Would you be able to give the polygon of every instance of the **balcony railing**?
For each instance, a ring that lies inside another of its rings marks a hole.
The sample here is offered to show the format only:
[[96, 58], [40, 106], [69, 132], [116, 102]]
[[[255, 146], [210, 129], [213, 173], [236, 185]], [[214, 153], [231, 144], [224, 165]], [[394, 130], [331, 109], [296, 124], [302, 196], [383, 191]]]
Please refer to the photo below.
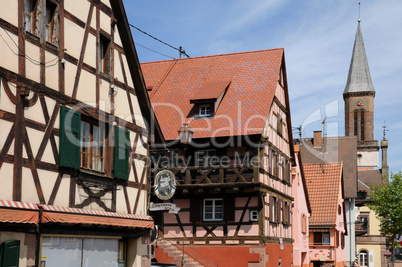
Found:
[[[258, 181], [258, 174], [254, 175], [255, 169], [251, 164], [242, 164], [244, 165], [208, 166], [201, 166], [179, 167], [167, 168], [175, 174], [176, 178], [176, 182], [180, 185], [205, 184], [215, 184], [236, 183], [241, 182], [245, 183]], [[155, 173], [159, 170], [157, 170], [153, 173]]]
[[366, 221], [359, 221], [355, 222], [355, 234], [358, 235], [363, 235], [368, 233], [368, 222]]

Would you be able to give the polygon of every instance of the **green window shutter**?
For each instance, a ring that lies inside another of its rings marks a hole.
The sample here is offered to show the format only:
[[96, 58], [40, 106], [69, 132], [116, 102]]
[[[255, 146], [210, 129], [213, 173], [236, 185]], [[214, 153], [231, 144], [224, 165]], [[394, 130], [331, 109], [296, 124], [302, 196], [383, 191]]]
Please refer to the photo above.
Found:
[[1, 244], [0, 255], [0, 266], [3, 267], [18, 267], [19, 265], [20, 244], [20, 240], [16, 240], [12, 241], [8, 241]]
[[115, 126], [115, 133], [114, 156], [114, 165], [113, 169], [114, 177], [126, 180], [128, 180], [129, 162], [130, 140], [130, 133], [128, 130]]
[[59, 157], [59, 166], [68, 167], [78, 169], [80, 168], [80, 155], [81, 121], [81, 113], [72, 109], [62, 106], [60, 110], [60, 134]]

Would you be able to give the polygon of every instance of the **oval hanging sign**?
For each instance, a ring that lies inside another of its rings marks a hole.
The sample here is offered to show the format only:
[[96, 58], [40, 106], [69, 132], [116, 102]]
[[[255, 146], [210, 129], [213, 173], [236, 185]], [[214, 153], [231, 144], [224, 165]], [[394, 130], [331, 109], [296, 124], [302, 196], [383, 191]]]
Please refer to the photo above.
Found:
[[169, 200], [174, 195], [176, 188], [176, 183], [175, 176], [173, 172], [169, 170], [162, 170], [157, 173], [154, 179], [154, 191], [157, 197], [162, 200]]

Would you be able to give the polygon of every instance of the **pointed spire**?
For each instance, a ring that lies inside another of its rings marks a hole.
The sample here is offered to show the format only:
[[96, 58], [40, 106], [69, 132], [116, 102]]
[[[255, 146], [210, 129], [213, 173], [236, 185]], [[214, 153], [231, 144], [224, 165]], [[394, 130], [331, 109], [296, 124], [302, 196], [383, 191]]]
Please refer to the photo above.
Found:
[[360, 25], [360, 18], [358, 24], [352, 56], [349, 71], [347, 82], [345, 87], [344, 94], [358, 92], [375, 92], [372, 82], [369, 69], [367, 58], [364, 45], [363, 38]]

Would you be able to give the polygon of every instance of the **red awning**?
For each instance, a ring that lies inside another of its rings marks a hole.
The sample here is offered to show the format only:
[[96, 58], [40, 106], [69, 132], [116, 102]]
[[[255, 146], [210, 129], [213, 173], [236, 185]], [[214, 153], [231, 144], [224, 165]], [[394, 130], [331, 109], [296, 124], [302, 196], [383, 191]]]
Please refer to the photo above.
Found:
[[145, 228], [154, 229], [154, 223], [152, 217], [143, 215], [139, 215], [119, 213], [101, 211], [82, 209], [61, 207], [46, 205], [39, 205], [43, 210], [42, 212], [41, 223], [54, 223], [77, 224], [99, 225], [106, 226], [124, 227], [135, 228]]
[[0, 200], [0, 222], [5, 223], [24, 223], [39, 224], [39, 210], [36, 204], [31, 203], [11, 201], [5, 200]]

